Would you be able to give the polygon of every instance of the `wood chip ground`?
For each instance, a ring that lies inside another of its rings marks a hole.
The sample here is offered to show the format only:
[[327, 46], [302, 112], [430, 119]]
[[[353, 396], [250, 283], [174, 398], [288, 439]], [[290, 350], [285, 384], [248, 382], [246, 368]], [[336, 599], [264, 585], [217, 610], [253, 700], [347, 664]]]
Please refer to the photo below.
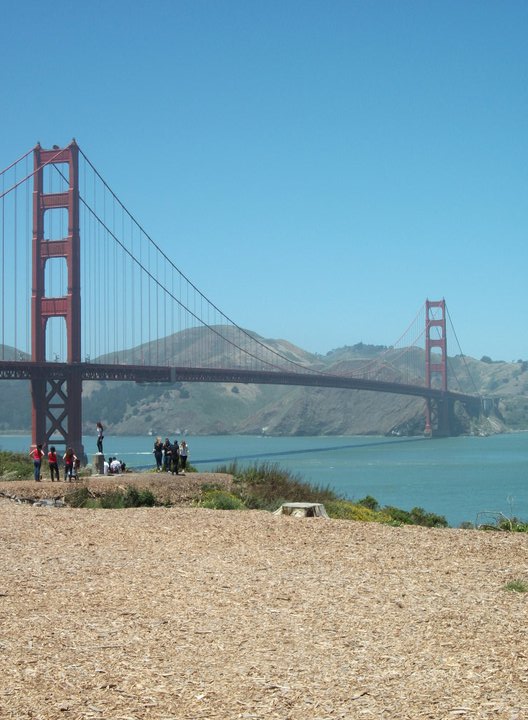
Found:
[[[528, 719], [528, 593], [507, 592], [503, 586], [512, 579], [528, 579], [528, 537], [523, 534], [393, 527], [345, 521], [277, 516], [261, 511], [214, 511], [185, 506], [114, 510], [84, 510], [38, 507], [1, 499], [0, 504], [0, 717], [7, 719], [192, 720], [196, 719], [317, 720], [360, 718], [403, 720], [458, 718], [514, 720]], [[49, 492], [60, 492], [56, 483]]]

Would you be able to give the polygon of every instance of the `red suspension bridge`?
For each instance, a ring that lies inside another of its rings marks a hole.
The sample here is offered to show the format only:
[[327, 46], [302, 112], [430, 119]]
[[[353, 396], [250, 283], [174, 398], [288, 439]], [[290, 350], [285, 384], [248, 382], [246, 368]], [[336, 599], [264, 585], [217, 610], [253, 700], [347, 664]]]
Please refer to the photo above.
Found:
[[32, 402], [32, 442], [82, 448], [82, 383], [88, 380], [151, 382], [220, 382], [295, 385], [375, 391], [423, 397], [425, 401], [425, 433], [449, 435], [454, 402], [461, 402], [470, 413], [479, 413], [479, 396], [448, 387], [447, 321], [445, 300], [428, 301], [396, 344], [371, 361], [333, 373], [307, 365], [285, 342], [283, 349], [270, 348], [262, 339], [234, 323], [196, 287], [138, 223], [74, 141], [65, 148], [43, 149], [38, 145], [1, 171], [0, 354], [0, 379], [30, 379]]

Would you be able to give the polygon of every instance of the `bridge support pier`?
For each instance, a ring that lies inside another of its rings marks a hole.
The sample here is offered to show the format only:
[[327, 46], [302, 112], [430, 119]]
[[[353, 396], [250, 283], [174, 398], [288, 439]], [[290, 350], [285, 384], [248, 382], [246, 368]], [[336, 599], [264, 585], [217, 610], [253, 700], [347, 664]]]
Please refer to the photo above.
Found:
[[426, 421], [424, 433], [427, 437], [447, 437], [451, 435], [451, 426], [452, 402], [446, 397], [438, 401], [430, 399], [426, 399], [426, 406], [425, 411], [426, 417]]
[[79, 458], [84, 460], [84, 449], [82, 445], [82, 412], [80, 399], [82, 392], [82, 384], [80, 372], [72, 368], [59, 378], [46, 376], [45, 371], [31, 379], [33, 444], [40, 442], [62, 448], [72, 447]]

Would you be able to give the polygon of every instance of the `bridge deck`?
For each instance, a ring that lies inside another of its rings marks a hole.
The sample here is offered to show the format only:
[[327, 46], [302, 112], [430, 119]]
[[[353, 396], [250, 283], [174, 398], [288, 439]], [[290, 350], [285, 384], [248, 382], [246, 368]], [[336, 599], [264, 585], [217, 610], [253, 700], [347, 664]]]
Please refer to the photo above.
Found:
[[131, 381], [139, 383], [216, 382], [267, 384], [362, 390], [414, 396], [438, 400], [447, 399], [458, 400], [464, 403], [471, 403], [480, 400], [478, 396], [422, 386], [313, 372], [301, 373], [220, 368], [125, 365], [112, 365], [92, 363], [50, 363], [26, 361], [0, 361], [0, 379], [33, 379], [37, 378], [60, 379], [73, 375], [80, 376], [81, 380], [116, 381]]

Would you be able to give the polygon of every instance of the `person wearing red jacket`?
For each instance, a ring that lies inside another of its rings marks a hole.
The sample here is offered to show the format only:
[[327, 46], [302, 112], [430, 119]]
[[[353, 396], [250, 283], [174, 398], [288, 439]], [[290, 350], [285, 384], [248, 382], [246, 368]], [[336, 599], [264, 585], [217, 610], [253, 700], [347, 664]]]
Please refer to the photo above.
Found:
[[32, 457], [34, 464], [34, 480], [40, 483], [40, 477], [42, 457], [45, 455], [42, 449], [42, 444], [38, 444], [34, 449], [30, 451], [30, 457]]
[[56, 480], [60, 481], [59, 471], [58, 464], [58, 460], [55, 447], [51, 445], [48, 455], [48, 461], [51, 478], [51, 481], [54, 482], [54, 475], [56, 475]]

